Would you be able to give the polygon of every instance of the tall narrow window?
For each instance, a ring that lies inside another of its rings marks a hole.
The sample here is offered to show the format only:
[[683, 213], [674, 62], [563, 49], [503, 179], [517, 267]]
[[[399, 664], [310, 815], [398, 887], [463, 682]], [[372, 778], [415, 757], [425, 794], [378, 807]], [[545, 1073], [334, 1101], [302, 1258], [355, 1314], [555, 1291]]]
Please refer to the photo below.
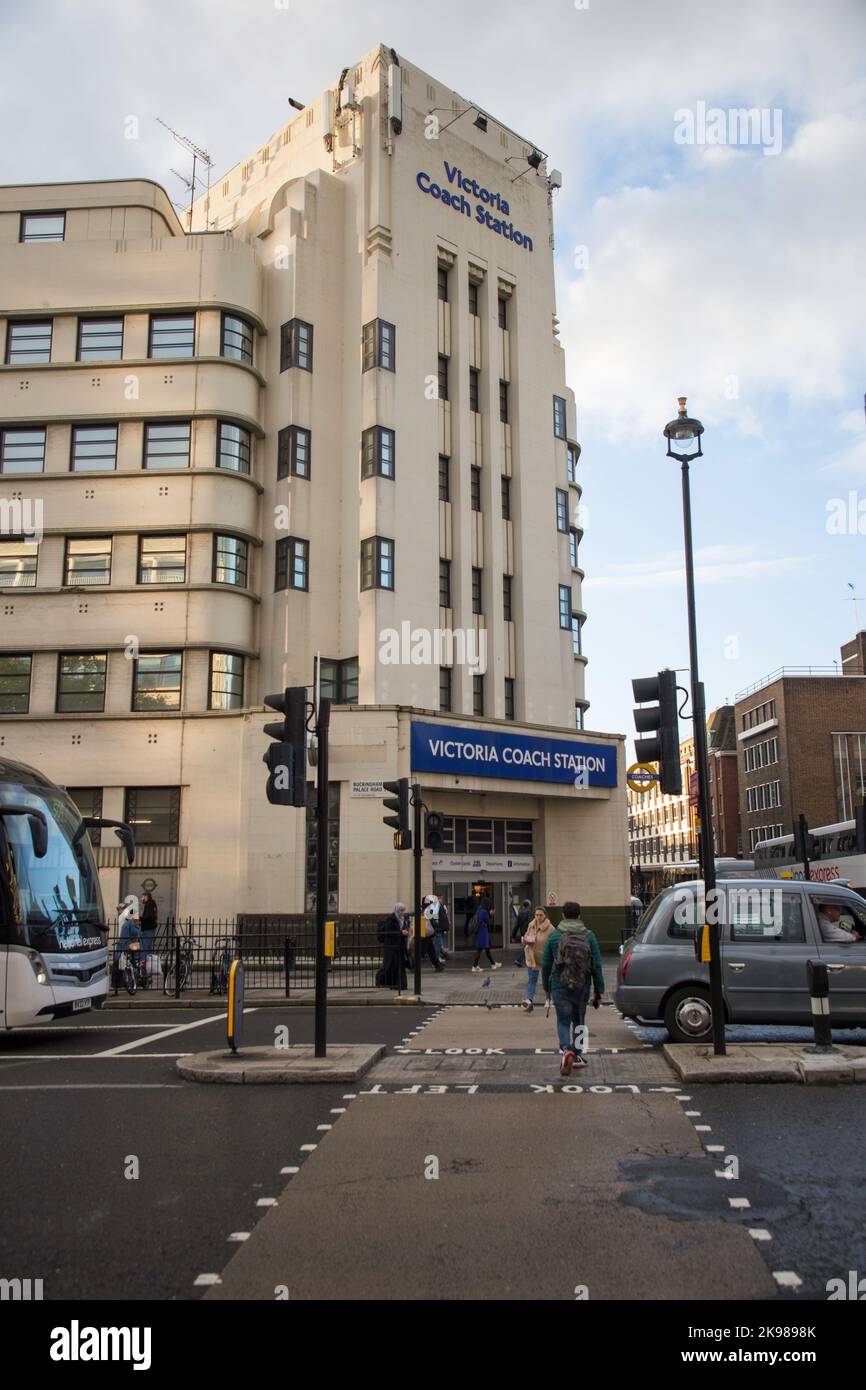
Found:
[[450, 485], [450, 459], [446, 456], [439, 455], [439, 500], [445, 502], [449, 502], [451, 494]]
[[479, 307], [478, 284], [470, 280], [468, 293], [469, 301], [469, 313], [474, 317], [479, 317]]
[[483, 573], [481, 569], [473, 567], [472, 572], [472, 611], [474, 615], [479, 615], [483, 614], [482, 597]]
[[473, 676], [473, 711], [475, 716], [483, 717], [485, 712], [484, 689], [484, 677], [479, 675]]
[[235, 315], [223, 313], [222, 324], [221, 356], [248, 364], [253, 364], [254, 334], [253, 327], [247, 320]]
[[446, 267], [439, 265], [437, 275], [437, 282], [438, 298], [440, 302], [448, 303], [449, 297], [449, 273]]
[[363, 591], [375, 589], [395, 590], [395, 544], [393, 540], [379, 537], [374, 537], [363, 541], [361, 547], [361, 587]]
[[570, 560], [571, 568], [575, 570], [579, 568], [578, 561], [578, 532], [573, 528], [569, 530], [569, 540]]
[[452, 679], [453, 673], [452, 668], [445, 667], [441, 667], [439, 675], [439, 688], [440, 712], [451, 712], [453, 703], [452, 690]]
[[313, 368], [313, 354], [314, 330], [311, 324], [296, 318], [282, 325], [280, 349], [280, 373], [285, 372], [293, 367], [312, 372]]
[[379, 476], [391, 479], [395, 478], [395, 431], [379, 426], [374, 426], [363, 433], [362, 440], [362, 480], [374, 476]]
[[473, 511], [478, 512], [482, 511], [481, 500], [481, 469], [473, 466], [470, 473], [471, 507]]
[[504, 423], [509, 423], [509, 382], [500, 379], [499, 389], [500, 403], [500, 421]]
[[225, 535], [215, 535], [214, 540], [213, 569], [213, 583], [246, 588], [248, 583], [248, 543], [236, 537]]
[[470, 410], [475, 413], [480, 412], [480, 393], [479, 389], [480, 375], [480, 370], [470, 367], [469, 381]]
[[32, 656], [28, 655], [0, 655], [0, 714], [27, 714], [29, 707]]
[[581, 619], [576, 615], [572, 615], [571, 622], [572, 633], [573, 653], [576, 658], [582, 656], [582, 626]]
[[443, 355], [439, 355], [438, 360], [438, 399], [445, 401], [449, 400], [449, 358]]
[[282, 479], [292, 476], [309, 479], [311, 475], [311, 433], [308, 429], [296, 426], [291, 426], [280, 431], [278, 438], [278, 463], [277, 478]]
[[553, 396], [554, 436], [565, 441], [567, 432], [566, 402], [564, 398]]
[[503, 578], [503, 617], [505, 621], [513, 621], [512, 593], [513, 585], [513, 577], [506, 574]]
[[396, 329], [394, 325], [382, 319], [376, 319], [365, 325], [363, 331], [363, 371], [378, 368], [392, 371], [396, 370]]
[[567, 446], [567, 474], [569, 483], [577, 484], [578, 480], [578, 464], [581, 450], [579, 446], [570, 442]]
[[243, 708], [244, 682], [244, 657], [225, 653], [211, 652], [209, 710], [231, 710]]
[[502, 475], [501, 482], [502, 515], [504, 520], [511, 520], [511, 479]]
[[448, 560], [440, 559], [439, 564], [439, 599], [440, 607], [449, 608], [452, 606], [451, 586], [451, 564]]
[[290, 537], [281, 539], [277, 542], [275, 572], [275, 591], [279, 591], [292, 589], [302, 591], [309, 591], [309, 541]]
[[560, 628], [566, 631], [570, 630], [572, 625], [571, 621], [572, 607], [572, 592], [570, 586], [559, 585], [559, 622]]
[[568, 493], [560, 489], [556, 489], [556, 521], [557, 529], [561, 534], [567, 534], [569, 527], [569, 522]]
[[53, 322], [50, 318], [46, 320], [13, 320], [8, 323], [7, 331], [6, 364], [26, 366], [51, 362]]
[[508, 327], [508, 301], [506, 296], [500, 295], [498, 299], [498, 320], [499, 328], [506, 331]]
[[252, 441], [250, 432], [242, 427], [220, 421], [218, 427], [217, 467], [247, 475], [251, 472]]
[[511, 678], [506, 678], [504, 683], [505, 705], [505, 718], [513, 721], [515, 718], [515, 681]]
[[181, 789], [176, 787], [146, 787], [142, 788], [126, 788], [124, 820], [134, 828], [136, 843], [162, 845], [179, 845], [179, 832]]

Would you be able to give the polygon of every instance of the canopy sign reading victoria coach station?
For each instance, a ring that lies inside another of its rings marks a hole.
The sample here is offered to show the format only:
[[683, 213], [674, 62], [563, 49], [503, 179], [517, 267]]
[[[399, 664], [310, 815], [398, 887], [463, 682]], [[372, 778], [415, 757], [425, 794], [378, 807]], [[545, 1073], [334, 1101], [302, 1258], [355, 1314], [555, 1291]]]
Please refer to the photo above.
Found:
[[494, 731], [479, 731], [423, 722], [412, 722], [412, 771], [597, 787], [612, 788], [617, 785], [617, 751], [615, 746]]

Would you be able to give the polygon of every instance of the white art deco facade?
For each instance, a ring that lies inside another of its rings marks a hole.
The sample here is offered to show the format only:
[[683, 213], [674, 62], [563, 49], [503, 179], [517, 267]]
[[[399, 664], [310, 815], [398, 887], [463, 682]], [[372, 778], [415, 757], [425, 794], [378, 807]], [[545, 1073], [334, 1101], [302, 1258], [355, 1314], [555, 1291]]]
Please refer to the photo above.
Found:
[[300, 912], [311, 905], [307, 814], [267, 806], [263, 697], [286, 686], [312, 686], [319, 654], [325, 693], [333, 696], [331, 911], [376, 914], [410, 893], [411, 856], [394, 854], [377, 793], [382, 780], [417, 774], [428, 806], [446, 815], [446, 853], [425, 857], [425, 883], [448, 894], [458, 923], [479, 883], [488, 885], [503, 918], [513, 897], [579, 896], [612, 940], [629, 895], [622, 739], [586, 731], [578, 426], [555, 320], [551, 172], [531, 144], [386, 48], [378, 48], [226, 175], [180, 221], [162, 187], [141, 179], [0, 189], [0, 521], [0, 747], [70, 787], [83, 807], [134, 821], [141, 851], [128, 874], [109, 831], [98, 853], [108, 898], [153, 883], [162, 916]]

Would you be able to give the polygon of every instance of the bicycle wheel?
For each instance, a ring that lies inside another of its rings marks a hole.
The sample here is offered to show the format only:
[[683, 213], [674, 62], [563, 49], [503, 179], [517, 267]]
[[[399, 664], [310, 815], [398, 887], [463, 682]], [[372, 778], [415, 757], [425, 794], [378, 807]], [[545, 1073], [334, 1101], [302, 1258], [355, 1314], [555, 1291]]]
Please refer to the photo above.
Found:
[[172, 983], [172, 979], [174, 970], [174, 962], [168, 957], [163, 963], [163, 994], [173, 993], [174, 987]]
[[127, 991], [130, 996], [135, 994], [137, 985], [135, 972], [133, 966], [127, 966], [123, 973], [124, 984]]
[[179, 986], [181, 993], [185, 989], [189, 979], [191, 970], [190, 961], [185, 957], [181, 960], [179, 980]]

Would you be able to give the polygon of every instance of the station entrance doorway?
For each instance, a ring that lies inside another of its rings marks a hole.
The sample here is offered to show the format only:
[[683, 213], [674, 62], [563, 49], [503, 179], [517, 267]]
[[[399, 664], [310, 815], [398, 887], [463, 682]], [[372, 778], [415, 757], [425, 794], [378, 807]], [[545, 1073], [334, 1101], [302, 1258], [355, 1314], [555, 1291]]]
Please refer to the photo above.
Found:
[[434, 891], [445, 899], [451, 926], [446, 949], [460, 954], [476, 951], [475, 938], [469, 931], [469, 925], [483, 898], [488, 898], [492, 905], [491, 951], [501, 951], [510, 945], [511, 935], [521, 903], [526, 897], [533, 901], [533, 877], [520, 874], [514, 876], [497, 874], [480, 877], [458, 877], [447, 873], [434, 875]]

